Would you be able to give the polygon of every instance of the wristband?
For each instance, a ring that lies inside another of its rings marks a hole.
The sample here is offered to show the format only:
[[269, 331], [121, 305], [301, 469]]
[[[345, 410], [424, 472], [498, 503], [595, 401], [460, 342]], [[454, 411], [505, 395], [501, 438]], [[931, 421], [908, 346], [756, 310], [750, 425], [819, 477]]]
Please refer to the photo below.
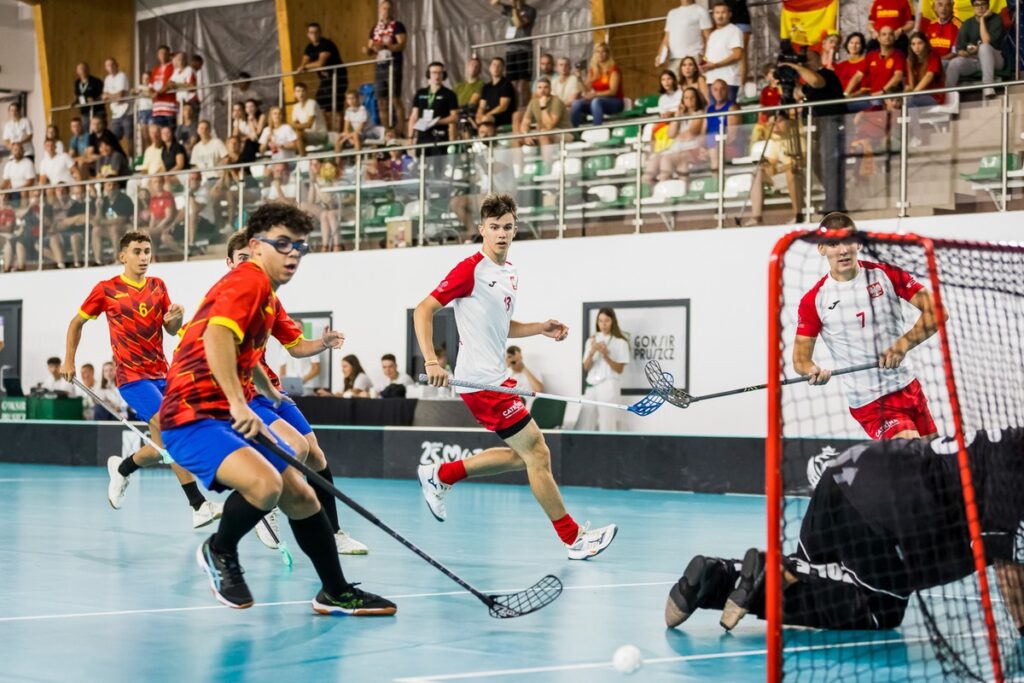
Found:
[[424, 362], [425, 367], [430, 366], [439, 366], [438, 360], [434, 359], [436, 360], [428, 360]]

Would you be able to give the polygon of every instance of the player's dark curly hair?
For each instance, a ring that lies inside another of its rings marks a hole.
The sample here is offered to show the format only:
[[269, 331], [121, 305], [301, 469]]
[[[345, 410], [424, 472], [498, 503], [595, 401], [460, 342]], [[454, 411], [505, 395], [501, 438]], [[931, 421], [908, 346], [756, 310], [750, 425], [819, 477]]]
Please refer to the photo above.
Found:
[[249, 243], [249, 239], [246, 234], [246, 231], [241, 230], [234, 233], [229, 240], [227, 244], [227, 259], [232, 260], [236, 252], [247, 247]]
[[306, 236], [314, 230], [315, 224], [313, 217], [307, 212], [293, 205], [281, 202], [266, 202], [251, 214], [245, 229], [245, 235], [247, 240], [267, 232], [273, 228], [279, 226], [285, 227], [297, 235]]

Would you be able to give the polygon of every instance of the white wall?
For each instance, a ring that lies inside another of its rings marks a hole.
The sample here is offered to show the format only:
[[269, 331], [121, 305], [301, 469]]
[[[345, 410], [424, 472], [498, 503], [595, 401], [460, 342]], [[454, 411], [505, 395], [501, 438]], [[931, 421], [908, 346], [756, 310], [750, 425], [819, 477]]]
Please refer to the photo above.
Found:
[[[767, 265], [772, 246], [789, 228], [751, 228], [524, 242], [513, 247], [510, 260], [518, 267], [521, 281], [516, 316], [521, 321], [559, 318], [571, 327], [570, 339], [560, 344], [545, 338], [520, 339], [527, 360], [544, 374], [548, 391], [573, 395], [579, 393], [582, 303], [588, 301], [688, 298], [691, 302], [691, 393], [707, 393], [765, 381]], [[470, 246], [308, 255], [294, 281], [279, 292], [288, 311], [334, 311], [335, 326], [348, 336], [343, 352], [333, 354], [335, 383], [340, 382], [340, 355], [355, 353], [376, 376], [381, 353], [405, 354], [407, 309], [415, 306], [456, 262], [475, 250]], [[29, 387], [44, 378], [46, 357], [63, 354], [66, 326], [96, 281], [120, 272], [112, 268], [0, 275], [0, 299], [24, 300], [22, 382]], [[761, 436], [765, 429], [764, 392], [695, 405], [684, 411], [668, 406], [647, 418], [631, 416], [633, 429], [649, 432]], [[867, 222], [861, 228], [914, 231], [924, 234], [1010, 241], [1018, 234], [1022, 213]], [[225, 272], [222, 260], [154, 265], [151, 274], [165, 279], [174, 301], [182, 303], [190, 314], [213, 282]], [[100, 363], [111, 356], [106, 326], [102, 319], [86, 326], [77, 362]], [[173, 351], [173, 340], [166, 341], [168, 355]]]
[[[32, 123], [34, 134], [33, 142], [39, 149], [45, 136], [46, 118], [43, 103], [35, 32], [31, 9], [27, 4], [8, 0], [0, 0], [0, 90], [15, 90], [28, 92], [28, 106], [26, 114]], [[0, 117], [5, 122], [8, 115], [4, 106]], [[73, 74], [67, 77], [73, 78]]]

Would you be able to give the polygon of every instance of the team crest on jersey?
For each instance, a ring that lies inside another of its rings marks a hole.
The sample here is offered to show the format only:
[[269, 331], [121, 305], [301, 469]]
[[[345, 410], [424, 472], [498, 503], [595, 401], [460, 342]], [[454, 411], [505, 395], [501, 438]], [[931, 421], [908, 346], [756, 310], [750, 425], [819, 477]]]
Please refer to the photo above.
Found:
[[517, 276], [509, 276], [509, 277], [513, 291], [517, 291], [518, 287]]
[[884, 288], [880, 282], [873, 282], [868, 285], [867, 290], [870, 298], [876, 298], [884, 296]]

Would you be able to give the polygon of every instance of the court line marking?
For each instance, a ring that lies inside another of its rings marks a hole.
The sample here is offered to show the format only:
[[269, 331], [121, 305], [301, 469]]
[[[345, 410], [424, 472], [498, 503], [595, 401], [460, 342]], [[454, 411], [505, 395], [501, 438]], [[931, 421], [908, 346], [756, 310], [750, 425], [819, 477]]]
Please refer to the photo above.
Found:
[[[540, 673], [594, 669], [612, 669], [611, 660], [594, 662], [513, 669], [491, 670], [451, 674], [405, 677], [393, 679], [394, 683], [433, 683], [437, 682]], [[643, 666], [671, 663], [766, 656], [768, 649], [760, 649], [733, 652], [711, 653], [644, 659]], [[847, 649], [860, 647], [921, 642], [928, 641], [929, 637], [917, 637], [847, 643], [827, 644], [784, 648], [784, 652], [788, 654], [829, 649]], [[971, 634], [975, 637], [987, 634]]]
[[[0, 617], [0, 622], [15, 622], [100, 617], [144, 615], [225, 609], [221, 604], [209, 605], [131, 610], [119, 610], [72, 613]], [[572, 586], [565, 586], [564, 591], [638, 587], [661, 586], [672, 585], [674, 581], [619, 583]], [[471, 596], [464, 590], [446, 591], [384, 596], [394, 600], [452, 596]], [[311, 600], [299, 600], [259, 603], [255, 603], [251, 608], [261, 608], [307, 604]], [[488, 594], [512, 593], [522, 589], [516, 588], [505, 588], [481, 591]]]

